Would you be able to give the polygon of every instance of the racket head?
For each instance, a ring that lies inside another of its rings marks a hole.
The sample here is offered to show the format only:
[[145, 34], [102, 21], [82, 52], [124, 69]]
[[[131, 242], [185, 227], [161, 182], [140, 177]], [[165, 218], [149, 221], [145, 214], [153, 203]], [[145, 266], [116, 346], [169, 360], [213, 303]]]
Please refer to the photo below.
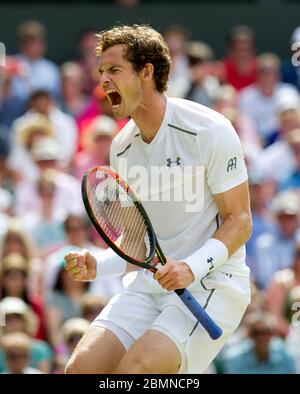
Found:
[[87, 213], [91, 221], [99, 234], [107, 244], [110, 247], [122, 258], [131, 263], [146, 269], [152, 269], [153, 267], [150, 263], [155, 255], [156, 243], [156, 238], [153, 228], [146, 212], [135, 194], [129, 186], [118, 174], [108, 167], [102, 166], [97, 166], [88, 170], [85, 174], [82, 180], [81, 191], [84, 204]]

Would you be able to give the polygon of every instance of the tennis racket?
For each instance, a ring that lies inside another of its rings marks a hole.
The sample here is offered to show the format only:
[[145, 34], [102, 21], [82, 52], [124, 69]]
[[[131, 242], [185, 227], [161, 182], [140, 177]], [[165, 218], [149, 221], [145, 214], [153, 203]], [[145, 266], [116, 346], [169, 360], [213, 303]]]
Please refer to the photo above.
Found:
[[[157, 268], [150, 264], [152, 259], [156, 254], [162, 266], [166, 263], [166, 259], [160, 247], [151, 223], [149, 218], [141, 203], [136, 196], [127, 183], [122, 180], [119, 175], [107, 167], [97, 166], [88, 170], [84, 176], [82, 182], [82, 195], [86, 211], [89, 217], [99, 234], [104, 240], [117, 254], [128, 262], [156, 273]], [[180, 298], [197, 320], [206, 330], [212, 339], [217, 339], [221, 336], [222, 331], [200, 305], [187, 289], [179, 289], [174, 291]]]

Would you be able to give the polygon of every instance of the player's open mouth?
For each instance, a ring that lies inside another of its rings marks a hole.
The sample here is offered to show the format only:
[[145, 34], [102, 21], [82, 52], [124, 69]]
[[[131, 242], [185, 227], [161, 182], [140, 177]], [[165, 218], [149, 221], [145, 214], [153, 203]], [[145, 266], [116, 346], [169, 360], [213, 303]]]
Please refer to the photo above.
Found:
[[121, 96], [116, 90], [112, 89], [106, 91], [106, 94], [111, 104], [113, 110], [119, 108], [120, 105], [122, 100]]

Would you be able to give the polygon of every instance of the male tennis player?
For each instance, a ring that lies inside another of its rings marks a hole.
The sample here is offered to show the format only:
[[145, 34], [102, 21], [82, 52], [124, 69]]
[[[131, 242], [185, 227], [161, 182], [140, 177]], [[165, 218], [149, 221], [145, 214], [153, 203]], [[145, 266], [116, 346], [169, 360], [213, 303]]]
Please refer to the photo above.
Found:
[[[203, 208], [195, 212], [187, 212], [185, 201], [143, 203], [152, 223], [163, 251], [168, 258], [167, 264], [160, 268], [154, 276], [150, 271], [140, 269], [125, 276], [125, 290], [114, 297], [95, 320], [76, 348], [66, 368], [66, 373], [116, 373], [120, 374], [139, 373], [201, 373], [207, 368], [229, 337], [237, 328], [250, 300], [249, 271], [245, 264], [245, 243], [251, 234], [251, 221], [246, 170], [239, 140], [229, 121], [219, 114], [203, 106], [182, 99], [168, 98], [165, 94], [170, 66], [169, 52], [161, 35], [149, 26], [118, 26], [99, 34], [97, 52], [100, 57], [100, 79], [116, 118], [132, 117], [128, 123], [113, 141], [111, 149], [111, 164], [117, 171], [120, 159], [127, 159], [128, 168], [139, 165], [150, 171], [153, 166], [204, 166], [205, 176], [203, 188], [204, 198]], [[65, 256], [67, 270], [73, 279], [84, 281], [111, 275], [124, 275], [127, 263], [109, 249], [98, 257], [85, 250], [79, 253], [70, 253]], [[172, 290], [187, 287], [199, 302], [224, 332], [218, 340], [212, 340], [177, 296]]]

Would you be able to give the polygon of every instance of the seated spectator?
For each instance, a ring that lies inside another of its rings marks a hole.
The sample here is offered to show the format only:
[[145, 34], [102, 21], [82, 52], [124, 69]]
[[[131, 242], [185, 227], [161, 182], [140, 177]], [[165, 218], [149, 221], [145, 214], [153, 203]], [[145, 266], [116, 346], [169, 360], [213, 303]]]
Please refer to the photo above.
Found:
[[187, 54], [190, 68], [191, 80], [189, 88], [185, 96], [185, 98], [206, 106], [211, 107], [220, 88], [219, 82], [216, 76], [213, 75], [213, 71], [212, 60], [214, 56], [212, 49], [204, 42], [196, 41], [188, 43]]
[[279, 190], [282, 191], [291, 189], [299, 193], [300, 193], [300, 128], [292, 130], [288, 133], [287, 137], [287, 141], [292, 151], [296, 167], [294, 171], [289, 174], [283, 181], [279, 183]]
[[24, 257], [27, 262], [28, 260], [29, 267], [30, 277], [28, 281], [28, 289], [29, 293], [33, 296], [41, 294], [41, 282], [40, 284], [41, 276], [41, 262], [38, 256], [38, 252], [34, 243], [32, 239], [26, 231], [21, 221], [17, 218], [14, 218], [10, 220], [7, 230], [1, 240], [0, 249], [0, 260], [12, 253], [17, 253]]
[[296, 193], [288, 191], [277, 195], [273, 202], [272, 208], [277, 224], [276, 229], [272, 231], [263, 234], [257, 238], [254, 249], [254, 255], [252, 269], [252, 273], [256, 283], [259, 288], [265, 289], [273, 278], [274, 274], [279, 270], [292, 267], [294, 259], [294, 254], [299, 228], [299, 212], [300, 214], [299, 199]]
[[93, 322], [94, 320], [99, 314], [106, 305], [107, 303], [107, 299], [99, 294], [90, 293], [86, 293], [82, 298], [81, 303], [81, 315], [82, 317], [90, 322]]
[[292, 289], [300, 285], [300, 242], [298, 242], [295, 249], [294, 262], [292, 267], [287, 269], [276, 272], [273, 279], [267, 289], [266, 296], [266, 305], [269, 311], [273, 313], [276, 317], [278, 321], [277, 330], [277, 334], [284, 337], [288, 334], [291, 321], [291, 317], [293, 313], [289, 300], [289, 295]]
[[170, 25], [164, 33], [164, 38], [168, 46], [172, 62], [170, 71], [169, 80], [169, 85], [167, 93], [170, 96], [181, 97], [185, 97], [190, 84], [190, 73], [187, 54], [187, 44], [188, 34], [184, 27], [180, 25]]
[[93, 121], [82, 131], [81, 138], [81, 145], [84, 149], [76, 154], [73, 161], [73, 170], [76, 177], [81, 181], [85, 172], [90, 168], [97, 165], [109, 165], [110, 146], [112, 141], [118, 130], [118, 125], [113, 119], [105, 115], [101, 115], [93, 119]]
[[276, 184], [261, 170], [249, 170], [249, 188], [252, 219], [252, 231], [251, 236], [246, 245], [246, 261], [251, 271], [256, 268], [253, 266], [256, 241], [263, 234], [272, 232], [275, 230], [275, 226], [273, 218], [269, 208], [271, 198], [270, 191], [272, 192], [271, 188], [276, 189]]
[[41, 90], [37, 90], [32, 92], [28, 101], [29, 110], [21, 117], [16, 120], [13, 125], [16, 130], [20, 122], [23, 122], [27, 117], [37, 113], [46, 117], [50, 123], [54, 131], [54, 137], [64, 153], [61, 159], [61, 163], [67, 168], [74, 153], [75, 153], [77, 146], [77, 141], [78, 135], [77, 126], [72, 116], [62, 112], [60, 108], [55, 103], [47, 91]]
[[77, 43], [77, 50], [79, 57], [75, 62], [80, 67], [82, 75], [84, 79], [83, 84], [83, 92], [88, 95], [92, 95], [94, 88], [99, 84], [98, 67], [98, 60], [95, 55], [94, 51], [97, 45], [97, 40], [96, 35], [99, 31], [95, 28], [87, 28], [80, 32], [76, 41]]
[[17, 32], [19, 43], [20, 52], [14, 57], [21, 62], [26, 71], [26, 75], [17, 75], [13, 78], [12, 85], [12, 89], [15, 95], [25, 103], [28, 99], [33, 90], [42, 89], [46, 90], [54, 99], [59, 100], [60, 96], [60, 76], [58, 67], [52, 62], [44, 58], [47, 49], [46, 30], [44, 26], [40, 22], [32, 20], [28, 20], [21, 23], [18, 28]]
[[59, 363], [56, 367], [55, 373], [63, 373], [65, 368], [68, 361], [75, 349], [78, 343], [89, 327], [89, 322], [84, 319], [79, 317], [75, 317], [66, 321], [61, 327], [61, 332], [63, 340], [62, 352], [59, 359]]
[[274, 336], [274, 330], [276, 325], [276, 321], [272, 315], [265, 312], [256, 312], [248, 316], [247, 324], [248, 330], [248, 339], [242, 343], [229, 349], [223, 356], [223, 365], [225, 373], [246, 374], [296, 374], [296, 367], [295, 358], [284, 341]]
[[3, 258], [0, 263], [1, 283], [1, 289], [0, 293], [2, 298], [7, 297], [16, 297], [21, 299], [32, 308], [38, 320], [38, 328], [34, 338], [41, 339], [45, 339], [45, 331], [43, 315], [43, 306], [42, 297], [38, 295], [33, 295], [29, 293], [28, 282], [30, 276], [29, 272], [30, 268], [28, 261], [20, 253], [11, 253]]
[[[34, 339], [38, 323], [36, 318], [31, 308], [21, 299], [14, 297], [5, 297], [0, 303], [1, 308], [5, 313], [5, 321], [6, 325], [1, 328], [4, 334], [20, 332], [30, 336], [32, 343], [29, 365], [30, 367], [35, 368], [45, 373], [49, 373], [52, 365], [52, 358], [53, 358], [51, 349], [47, 343], [42, 340]], [[0, 349], [0, 371], [6, 370], [6, 365], [3, 352]]]
[[[280, 182], [289, 176], [295, 169], [296, 165], [292, 150], [287, 140], [288, 133], [292, 130], [300, 127], [300, 107], [298, 94], [297, 96], [287, 94], [287, 95], [283, 94], [277, 102], [277, 114], [279, 121], [279, 135], [277, 140], [270, 146], [263, 150], [257, 158], [261, 168], [278, 182]], [[273, 170], [276, 166], [276, 171]]]
[[58, 271], [56, 280], [52, 289], [47, 292], [45, 301], [46, 305], [45, 312], [45, 318], [48, 341], [54, 350], [56, 356], [60, 356], [62, 351], [63, 339], [60, 330], [61, 325], [69, 319], [80, 316], [80, 302], [83, 295], [88, 291], [90, 284], [87, 282], [74, 281], [65, 269], [64, 261], [61, 261], [59, 271]]
[[233, 27], [229, 33], [227, 40], [227, 47], [228, 53], [226, 58], [222, 62], [223, 83], [224, 82], [231, 85], [238, 91], [252, 84], [256, 81], [256, 70], [255, 47], [255, 36], [254, 32], [249, 26], [239, 25]]
[[16, 180], [28, 179], [33, 180], [38, 177], [38, 170], [31, 156], [31, 149], [35, 143], [43, 138], [48, 137], [54, 138], [54, 130], [50, 122], [44, 115], [38, 114], [31, 114], [24, 117], [18, 118], [15, 122], [15, 140], [11, 151], [8, 158], [8, 167], [17, 174]]
[[257, 82], [241, 91], [239, 99], [240, 104], [239, 105], [242, 112], [246, 114], [254, 120], [259, 134], [265, 147], [273, 143], [277, 137], [279, 125], [277, 115], [277, 100], [284, 94], [299, 96], [297, 91], [294, 86], [280, 82], [279, 83], [280, 73], [280, 60], [274, 53], [265, 53], [258, 56], [257, 61]]
[[83, 72], [81, 68], [77, 63], [73, 62], [67, 62], [61, 65], [62, 83], [62, 110], [67, 113], [71, 115], [76, 120], [85, 112], [87, 105], [89, 101], [89, 96], [83, 92], [84, 88], [84, 76]]
[[30, 358], [31, 346], [32, 348], [31, 338], [27, 335], [21, 332], [17, 332], [15, 333], [10, 333], [3, 336], [0, 343], [3, 350], [6, 363], [7, 369], [1, 372], [3, 374], [39, 374], [42, 372], [37, 369], [29, 366]]
[[55, 198], [57, 190], [56, 172], [50, 169], [46, 169], [42, 174], [36, 184], [37, 193], [40, 199], [36, 212], [28, 212], [24, 215], [21, 215], [39, 250], [39, 254], [42, 259], [59, 248], [64, 243], [65, 237], [63, 226], [63, 222], [68, 213], [60, 206], [55, 203]]
[[[46, 170], [49, 175], [51, 169], [55, 185], [54, 205], [58, 214], [63, 220], [69, 213], [80, 214], [84, 212], [84, 207], [81, 196], [80, 182], [73, 176], [62, 171], [60, 167], [59, 160], [62, 154], [61, 149], [55, 140], [51, 139], [45, 139], [33, 145], [31, 155], [38, 170], [38, 175], [41, 176]], [[18, 183], [15, 190], [16, 198], [16, 202], [15, 209], [16, 213], [22, 217], [26, 214], [31, 213], [41, 213], [42, 205], [42, 200], [38, 190], [38, 177], [33, 180], [24, 180]]]

